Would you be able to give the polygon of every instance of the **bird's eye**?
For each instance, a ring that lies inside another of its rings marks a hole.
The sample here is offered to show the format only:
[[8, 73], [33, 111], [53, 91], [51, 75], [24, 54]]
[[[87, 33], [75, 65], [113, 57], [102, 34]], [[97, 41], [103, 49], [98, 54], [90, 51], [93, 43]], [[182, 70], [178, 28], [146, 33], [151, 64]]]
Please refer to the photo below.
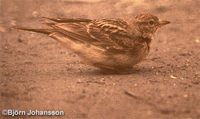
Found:
[[149, 21], [149, 24], [152, 25], [154, 24], [154, 21]]

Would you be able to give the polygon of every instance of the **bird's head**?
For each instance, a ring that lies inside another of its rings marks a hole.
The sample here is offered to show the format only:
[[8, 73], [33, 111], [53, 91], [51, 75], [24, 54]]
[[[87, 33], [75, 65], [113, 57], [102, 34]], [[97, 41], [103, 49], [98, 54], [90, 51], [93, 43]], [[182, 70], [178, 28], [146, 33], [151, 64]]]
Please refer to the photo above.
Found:
[[170, 23], [169, 21], [159, 20], [159, 18], [151, 14], [147, 13], [142, 13], [144, 14], [140, 14], [135, 17], [136, 21], [136, 23], [138, 26], [139, 31], [146, 37], [152, 36], [156, 31], [159, 28]]

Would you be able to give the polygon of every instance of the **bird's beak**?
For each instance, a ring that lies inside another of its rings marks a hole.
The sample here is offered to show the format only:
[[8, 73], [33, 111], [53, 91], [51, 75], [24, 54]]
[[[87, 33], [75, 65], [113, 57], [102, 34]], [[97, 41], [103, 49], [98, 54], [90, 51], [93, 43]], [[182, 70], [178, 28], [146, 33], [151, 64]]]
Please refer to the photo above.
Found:
[[166, 25], [170, 23], [170, 21], [168, 21], [162, 20], [164, 21], [159, 21], [159, 25], [162, 26]]

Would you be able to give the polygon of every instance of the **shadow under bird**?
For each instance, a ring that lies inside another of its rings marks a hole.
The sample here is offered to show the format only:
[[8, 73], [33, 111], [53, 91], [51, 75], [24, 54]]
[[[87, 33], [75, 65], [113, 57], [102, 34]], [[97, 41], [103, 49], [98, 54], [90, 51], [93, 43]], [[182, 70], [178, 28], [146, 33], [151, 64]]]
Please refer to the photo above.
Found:
[[127, 18], [121, 19], [93, 19], [95, 20], [80, 18], [64, 19], [58, 19], [43, 17], [53, 22], [49, 23], [45, 23], [50, 27], [45, 29], [37, 29], [21, 27], [14, 27], [17, 29], [35, 32], [45, 34], [59, 42], [63, 45], [77, 54], [83, 59], [86, 64], [94, 66], [100, 68], [100, 69], [118, 71], [129, 70], [133, 68], [133, 66], [143, 60], [148, 54], [150, 50], [150, 46], [152, 39], [153, 34], [155, 33], [157, 29], [171, 22], [167, 21], [162, 21], [157, 17], [151, 14], [147, 13], [137, 15], [136, 17], [125, 19]]

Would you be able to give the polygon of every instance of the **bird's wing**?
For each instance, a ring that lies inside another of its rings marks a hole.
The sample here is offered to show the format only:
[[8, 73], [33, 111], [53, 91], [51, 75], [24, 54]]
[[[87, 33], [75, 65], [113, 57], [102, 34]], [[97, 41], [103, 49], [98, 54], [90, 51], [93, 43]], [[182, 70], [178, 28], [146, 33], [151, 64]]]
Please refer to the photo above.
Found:
[[93, 21], [91, 19], [81, 18], [55, 18], [45, 17], [41, 17], [45, 19], [46, 19], [59, 23], [82, 23], [80, 22], [85, 23], [83, 22], [87, 23]]
[[76, 41], [85, 43], [93, 45], [107, 49], [118, 50], [123, 50], [127, 48], [132, 47], [134, 44], [132, 36], [127, 32], [128, 25], [125, 21], [118, 19], [103, 19], [99, 20], [81, 19], [82, 18], [74, 19], [60, 19], [46, 18], [55, 22], [53, 23], [46, 23], [53, 28], [49, 29], [36, 29], [22, 28], [18, 28], [18, 29], [31, 31], [35, 32], [44, 33], [50, 35], [54, 33], [60, 33], [69, 38]]
[[82, 42], [86, 42], [90, 44], [97, 45], [95, 46], [102, 47], [108, 49], [114, 49], [123, 50], [127, 48], [132, 47], [134, 42], [133, 43], [132, 36], [127, 32], [128, 25], [125, 21], [118, 19], [116, 20], [112, 19], [106, 20], [108, 19], [104, 19], [100, 20], [94, 20], [86, 23], [81, 22], [77, 23], [78, 22], [72, 23], [59, 23], [52, 25], [51, 26], [58, 31], [61, 32], [67, 36], [72, 37]]
[[87, 26], [87, 31], [91, 37], [99, 41], [100, 42], [109, 42], [113, 44], [115, 46], [122, 47], [120, 48], [125, 49], [133, 47], [135, 45], [135, 41], [133, 40], [137, 39], [137, 37], [133, 37], [128, 30], [128, 24], [124, 21], [120, 19], [112, 19], [106, 20], [108, 19], [101, 19], [103, 20], [98, 20], [90, 22]]

